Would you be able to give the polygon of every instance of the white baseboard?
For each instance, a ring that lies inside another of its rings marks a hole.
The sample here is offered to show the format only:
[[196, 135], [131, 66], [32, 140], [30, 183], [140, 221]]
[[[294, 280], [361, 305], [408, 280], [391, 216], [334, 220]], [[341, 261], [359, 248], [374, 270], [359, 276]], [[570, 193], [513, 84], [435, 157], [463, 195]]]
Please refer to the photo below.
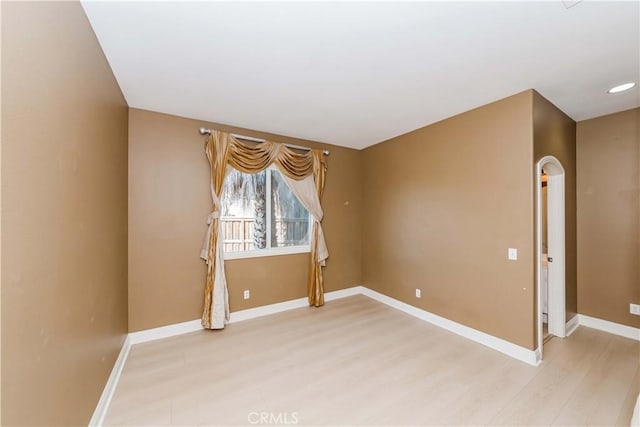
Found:
[[538, 366], [542, 361], [542, 352], [540, 348], [537, 348], [534, 353], [535, 359], [535, 366]]
[[[297, 299], [249, 309], [242, 310], [230, 313], [230, 319], [228, 323], [233, 323], [273, 314], [285, 311], [309, 306], [308, 298], [305, 297]], [[361, 294], [361, 286], [357, 286], [353, 287], [335, 291], [324, 293], [324, 300], [329, 301], [354, 295]]]
[[601, 319], [596, 318], [581, 314], [578, 314], [579, 318], [579, 324], [588, 327], [635, 340], [640, 342], [640, 329]]
[[330, 301], [351, 296], [363, 294], [363, 289], [366, 289], [362, 286], [353, 286], [355, 287], [346, 288], [341, 290], [325, 293], [324, 298], [325, 301]]
[[425, 321], [495, 350], [536, 367], [540, 362], [539, 358], [534, 350], [530, 350], [507, 341], [469, 327], [437, 315], [364, 287], [361, 290], [364, 295]]
[[[137, 344], [175, 336], [197, 331], [202, 330], [201, 319], [194, 320], [166, 326], [134, 332], [129, 334], [131, 344]], [[309, 306], [308, 299], [305, 297], [297, 299], [233, 312], [230, 313], [230, 319], [228, 323], [234, 323], [290, 310]], [[362, 286], [355, 286], [350, 288], [325, 293], [324, 297], [325, 301], [329, 301], [354, 295], [362, 294]]]
[[574, 317], [567, 322], [566, 323], [565, 333], [565, 337], [567, 337], [571, 335], [578, 327], [580, 325], [579, 316], [577, 313]]
[[236, 311], [230, 313], [230, 319], [228, 323], [234, 323], [281, 312], [305, 307], [309, 307], [308, 299], [306, 297], [297, 299], [263, 306], [254, 308]]
[[189, 321], [156, 328], [139, 331], [130, 333], [129, 336], [132, 345], [156, 340], [170, 337], [184, 334], [197, 331], [202, 329], [201, 319]]
[[[535, 366], [540, 363], [540, 358], [536, 356], [535, 351], [529, 350], [509, 342], [418, 308], [362, 286], [356, 286], [346, 289], [325, 293], [325, 302], [360, 294], [364, 295], [454, 333], [479, 343], [517, 359]], [[200, 319], [131, 333], [129, 336], [131, 345], [170, 337], [201, 330]], [[299, 308], [308, 307], [308, 301], [306, 297], [297, 299], [234, 312], [230, 314], [230, 323], [238, 322]]]
[[89, 422], [89, 427], [97, 427], [102, 426], [108, 409], [110, 404], [129, 352], [131, 345], [131, 341], [129, 336], [127, 336], [124, 341], [117, 359], [116, 360], [113, 368], [92, 416]]

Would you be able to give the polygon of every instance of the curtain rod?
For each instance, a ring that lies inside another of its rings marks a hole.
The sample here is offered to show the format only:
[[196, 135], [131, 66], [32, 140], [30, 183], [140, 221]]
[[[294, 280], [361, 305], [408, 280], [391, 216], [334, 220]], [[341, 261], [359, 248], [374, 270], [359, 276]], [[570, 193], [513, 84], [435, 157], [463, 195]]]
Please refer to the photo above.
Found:
[[[251, 137], [235, 134], [230, 134], [234, 137], [238, 139], [250, 141], [260, 143], [266, 142], [266, 140], [258, 138]], [[285, 146], [296, 149], [301, 150], [310, 151], [312, 148], [292, 144], [284, 143]], [[211, 135], [211, 129], [200, 127], [198, 132], [202, 135]], [[328, 156], [331, 153], [327, 150], [323, 150], [323, 154]]]

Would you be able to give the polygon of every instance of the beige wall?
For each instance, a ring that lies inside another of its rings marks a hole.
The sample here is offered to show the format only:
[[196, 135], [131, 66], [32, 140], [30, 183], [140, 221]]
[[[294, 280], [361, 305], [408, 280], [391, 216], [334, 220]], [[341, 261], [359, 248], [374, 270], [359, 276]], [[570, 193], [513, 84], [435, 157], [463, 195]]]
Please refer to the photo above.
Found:
[[[364, 150], [363, 276], [365, 285], [385, 294], [447, 318], [528, 348], [534, 348], [533, 191], [532, 91], [527, 91], [395, 138]], [[518, 261], [509, 261], [506, 254], [509, 247], [519, 248]], [[422, 289], [422, 299], [415, 299], [415, 288]]]
[[[361, 284], [361, 223], [362, 211], [361, 153], [355, 150], [262, 133], [147, 111], [130, 109], [129, 126], [129, 330], [134, 331], [197, 319], [201, 316], [205, 266], [199, 255], [206, 228], [206, 219], [211, 209], [208, 164], [203, 150], [205, 138], [198, 134], [198, 127], [204, 126], [301, 145], [327, 148], [331, 151], [323, 202], [325, 217], [323, 223], [330, 254], [325, 271], [325, 290], [330, 291]], [[233, 311], [299, 298], [306, 296], [307, 254], [226, 261], [226, 267], [231, 307]], [[242, 300], [243, 289], [251, 290], [251, 300]]]
[[2, 246], [2, 425], [87, 425], [116, 359], [127, 330], [127, 248], [126, 243], [127, 211], [127, 106], [86, 17], [79, 3], [2, 3]]
[[579, 122], [577, 126], [578, 260], [578, 310], [582, 314], [640, 328], [640, 317], [629, 314], [629, 303], [640, 304], [640, 108]]
[[570, 320], [577, 312], [577, 282], [576, 233], [576, 123], [565, 114], [537, 92], [533, 91], [534, 158], [536, 164], [542, 157], [550, 155], [556, 157], [562, 165], [565, 171], [565, 275], [566, 319]]

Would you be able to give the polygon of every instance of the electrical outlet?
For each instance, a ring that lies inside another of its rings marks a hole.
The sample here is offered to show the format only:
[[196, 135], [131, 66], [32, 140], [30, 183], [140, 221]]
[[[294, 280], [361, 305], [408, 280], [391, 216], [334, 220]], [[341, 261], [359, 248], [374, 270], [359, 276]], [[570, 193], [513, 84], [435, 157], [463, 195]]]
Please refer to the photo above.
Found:
[[517, 249], [515, 248], [509, 248], [508, 251], [508, 259], [511, 260], [517, 260]]
[[630, 304], [630, 313], [636, 315], [640, 315], [640, 304]]
[[417, 298], [421, 298], [421, 291], [420, 289], [416, 289], [415, 292], [416, 299]]
[[250, 299], [250, 290], [244, 290], [243, 295], [243, 296], [245, 300]]

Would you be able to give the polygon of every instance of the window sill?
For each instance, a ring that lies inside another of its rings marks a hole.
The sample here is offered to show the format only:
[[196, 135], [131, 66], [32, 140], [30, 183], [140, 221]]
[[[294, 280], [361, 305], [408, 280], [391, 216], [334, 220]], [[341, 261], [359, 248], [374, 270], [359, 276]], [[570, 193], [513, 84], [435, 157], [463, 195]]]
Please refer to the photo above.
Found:
[[253, 251], [233, 252], [228, 252], [224, 253], [224, 259], [227, 260], [242, 259], [263, 257], [295, 254], [308, 253], [310, 252], [310, 246], [306, 245], [307, 246], [295, 246], [275, 248], [254, 250]]

